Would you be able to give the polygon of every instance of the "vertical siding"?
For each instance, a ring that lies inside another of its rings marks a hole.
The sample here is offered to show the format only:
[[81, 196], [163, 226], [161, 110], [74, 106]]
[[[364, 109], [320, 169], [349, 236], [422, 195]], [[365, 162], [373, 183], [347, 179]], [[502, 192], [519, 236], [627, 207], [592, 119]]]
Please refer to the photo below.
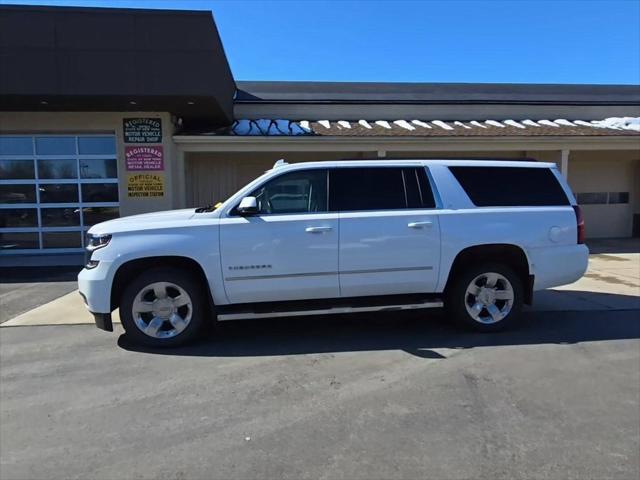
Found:
[[231, 153], [217, 152], [215, 153], [188, 153], [186, 157], [187, 180], [186, 195], [188, 207], [212, 204], [225, 200], [239, 189], [272, 167], [277, 160], [284, 158], [290, 163], [305, 161], [314, 161], [348, 159], [361, 158], [358, 152], [319, 152], [255, 153]]

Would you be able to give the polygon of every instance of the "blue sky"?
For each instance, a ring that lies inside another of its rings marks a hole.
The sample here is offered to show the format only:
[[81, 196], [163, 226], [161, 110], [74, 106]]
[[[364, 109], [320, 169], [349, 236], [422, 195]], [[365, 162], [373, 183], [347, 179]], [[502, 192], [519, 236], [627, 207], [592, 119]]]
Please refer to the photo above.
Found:
[[234, 75], [239, 80], [391, 81], [424, 82], [600, 83], [640, 84], [640, 0], [449, 1], [340, 1], [148, 0], [56, 1], [0, 0], [0, 3], [16, 3], [212, 10]]

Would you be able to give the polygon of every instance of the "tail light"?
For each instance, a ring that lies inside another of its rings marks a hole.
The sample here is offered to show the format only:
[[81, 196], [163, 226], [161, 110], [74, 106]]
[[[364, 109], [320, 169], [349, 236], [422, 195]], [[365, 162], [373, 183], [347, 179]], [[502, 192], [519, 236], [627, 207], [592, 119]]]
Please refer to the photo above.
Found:
[[573, 208], [576, 216], [577, 228], [577, 244], [585, 244], [585, 224], [581, 208], [577, 205], [574, 205]]

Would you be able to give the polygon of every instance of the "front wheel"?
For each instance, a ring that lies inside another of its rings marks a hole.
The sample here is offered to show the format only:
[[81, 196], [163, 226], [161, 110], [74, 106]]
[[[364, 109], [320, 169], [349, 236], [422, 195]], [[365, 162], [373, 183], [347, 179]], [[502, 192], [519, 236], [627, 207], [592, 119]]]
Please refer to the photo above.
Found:
[[165, 347], [181, 345], [194, 340], [202, 330], [207, 313], [204, 290], [197, 280], [183, 270], [171, 268], [154, 268], [136, 277], [124, 290], [120, 304], [120, 317], [127, 336], [140, 343], [155, 347]]
[[519, 318], [523, 303], [523, 290], [521, 278], [508, 266], [498, 263], [486, 263], [473, 266], [456, 277], [448, 289], [445, 300], [445, 307], [449, 316], [457, 323], [467, 328], [482, 332], [490, 332], [503, 330], [513, 325]]

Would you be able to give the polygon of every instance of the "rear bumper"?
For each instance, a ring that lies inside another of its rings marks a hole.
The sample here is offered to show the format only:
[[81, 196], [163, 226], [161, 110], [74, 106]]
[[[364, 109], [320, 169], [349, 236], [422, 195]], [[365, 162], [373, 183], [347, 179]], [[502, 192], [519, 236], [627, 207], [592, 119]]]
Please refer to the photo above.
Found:
[[532, 272], [535, 276], [535, 280], [533, 290], [538, 290], [572, 283], [580, 279], [587, 270], [589, 251], [586, 245], [580, 244], [568, 245], [531, 249], [527, 251], [532, 268]]

